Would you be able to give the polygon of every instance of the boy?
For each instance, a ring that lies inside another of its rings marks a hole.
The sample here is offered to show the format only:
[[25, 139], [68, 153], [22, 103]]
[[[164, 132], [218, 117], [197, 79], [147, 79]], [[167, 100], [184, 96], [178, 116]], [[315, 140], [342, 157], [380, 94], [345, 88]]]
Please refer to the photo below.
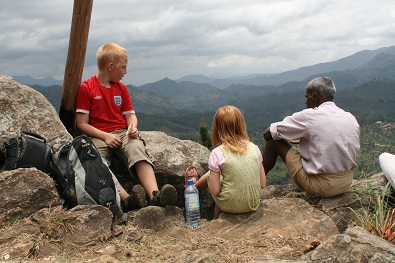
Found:
[[114, 43], [108, 43], [101, 46], [96, 53], [98, 70], [97, 75], [93, 76], [82, 84], [78, 92], [76, 102], [76, 117], [77, 127], [84, 133], [91, 137], [93, 142], [104, 159], [110, 166], [112, 154], [123, 154], [127, 160], [129, 172], [132, 174], [136, 173], [138, 179], [141, 184], [135, 185], [130, 196], [121, 186], [121, 198], [124, 202], [124, 208], [131, 210], [140, 208], [147, 205], [146, 194], [148, 195], [151, 205], [163, 206], [170, 205], [175, 205], [177, 201], [177, 193], [175, 188], [168, 184], [164, 185], [159, 192], [154, 172], [152, 162], [146, 152], [144, 143], [139, 134], [138, 128], [138, 122], [129, 93], [125, 85], [120, 82], [123, 77], [127, 72], [128, 55], [126, 50], [122, 47]]

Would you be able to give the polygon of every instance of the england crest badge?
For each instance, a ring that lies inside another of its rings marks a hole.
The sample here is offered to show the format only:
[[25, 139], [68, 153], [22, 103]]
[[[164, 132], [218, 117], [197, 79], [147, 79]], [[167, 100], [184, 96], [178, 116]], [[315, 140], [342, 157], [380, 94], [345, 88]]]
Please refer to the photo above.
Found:
[[122, 102], [122, 100], [121, 96], [114, 96], [114, 101], [117, 106], [120, 106]]

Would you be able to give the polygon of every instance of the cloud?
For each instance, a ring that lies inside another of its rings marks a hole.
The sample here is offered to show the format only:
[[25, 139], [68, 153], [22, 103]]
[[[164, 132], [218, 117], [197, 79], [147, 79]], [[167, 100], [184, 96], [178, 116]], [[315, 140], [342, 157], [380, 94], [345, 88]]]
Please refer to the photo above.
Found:
[[[322, 0], [313, 1], [303, 0], [242, 0], [193, 0], [189, 1], [175, 0], [154, 0], [150, 1], [136, 0], [94, 0], [90, 28], [83, 78], [87, 78], [96, 73], [95, 53], [98, 47], [106, 42], [115, 42], [125, 47], [129, 54], [128, 74], [124, 78], [124, 83], [138, 85], [159, 80], [165, 77], [176, 79], [189, 74], [204, 74], [212, 77], [242, 75], [280, 72], [318, 63], [336, 60], [362, 50], [390, 46], [395, 43], [395, 1], [391, 0], [330, 1]], [[0, 34], [0, 74], [15, 75], [30, 75], [34, 77], [52, 76], [59, 79], [63, 78], [67, 54], [73, 7], [73, 1], [50, 0], [38, 1], [5, 1], [0, 12], [0, 20], [2, 27]]]

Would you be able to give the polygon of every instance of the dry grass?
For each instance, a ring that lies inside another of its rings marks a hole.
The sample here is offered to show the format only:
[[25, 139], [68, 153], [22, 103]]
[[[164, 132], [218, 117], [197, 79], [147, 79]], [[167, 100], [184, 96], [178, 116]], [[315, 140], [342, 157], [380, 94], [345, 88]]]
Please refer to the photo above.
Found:
[[390, 242], [395, 242], [395, 208], [391, 208], [393, 201], [390, 195], [391, 191], [389, 183], [387, 184], [381, 195], [377, 196], [374, 203], [375, 204], [373, 208], [362, 208], [357, 211], [353, 211], [356, 217], [355, 224], [360, 226], [364, 228], [368, 231]]

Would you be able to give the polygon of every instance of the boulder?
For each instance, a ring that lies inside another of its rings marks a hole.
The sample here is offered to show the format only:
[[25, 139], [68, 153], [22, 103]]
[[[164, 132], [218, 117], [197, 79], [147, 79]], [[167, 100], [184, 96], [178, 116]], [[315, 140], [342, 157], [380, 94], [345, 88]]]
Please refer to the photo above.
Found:
[[0, 173], [0, 226], [29, 216], [35, 212], [45, 207], [55, 206], [59, 204], [59, 195], [51, 178], [35, 168], [21, 168], [11, 171], [5, 171]]
[[37, 133], [45, 138], [49, 144], [56, 149], [63, 143], [71, 140], [72, 136], [68, 132], [60, 120], [56, 111], [52, 105], [42, 94], [27, 86], [18, 83], [9, 76], [0, 75], [0, 109], [1, 115], [0, 120], [0, 145], [2, 145], [11, 138], [19, 136], [21, 131], [26, 130]]
[[354, 227], [346, 230], [345, 234], [333, 235], [325, 241], [313, 251], [307, 255], [304, 259], [307, 262], [321, 263], [330, 262], [345, 262], [343, 263], [352, 262], [395, 262], [395, 247], [388, 242], [379, 237], [368, 232], [364, 229], [360, 227]]

